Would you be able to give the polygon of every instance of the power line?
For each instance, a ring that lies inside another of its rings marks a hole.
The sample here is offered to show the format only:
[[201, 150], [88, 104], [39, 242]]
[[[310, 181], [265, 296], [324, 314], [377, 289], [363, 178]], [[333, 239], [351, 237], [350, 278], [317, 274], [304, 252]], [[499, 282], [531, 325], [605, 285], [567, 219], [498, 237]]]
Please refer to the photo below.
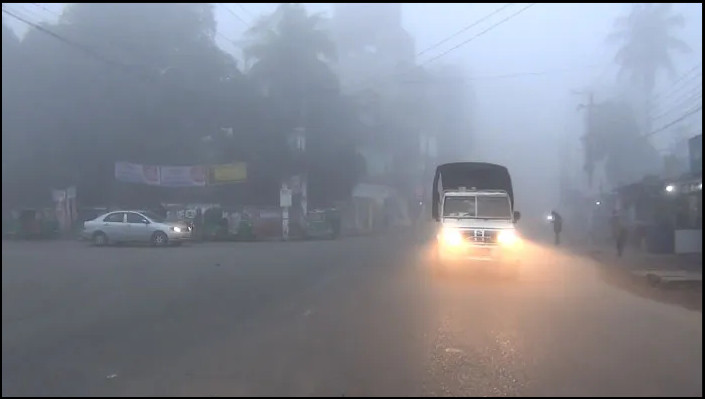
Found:
[[437, 47], [443, 44], [481, 23], [512, 5], [516, 3], [508, 3], [479, 19], [448, 37], [442, 40], [419, 52], [416, 56], [420, 56]]
[[[672, 90], [662, 96], [659, 100], [661, 101], [666, 100], [683, 91], [689, 88], [693, 91], [694, 89], [698, 89], [702, 87], [702, 80], [699, 81], [695, 80], [702, 77], [702, 72], [694, 75], [687, 79], [681, 87], [676, 87]], [[695, 81], [690, 85], [686, 85], [686, 83], [692, 82], [690, 81]]]
[[216, 30], [215, 33], [216, 35], [221, 37], [235, 47], [238, 48], [239, 44], [233, 39], [230, 38], [221, 32]]
[[[389, 79], [406, 75], [441, 57], [468, 43], [473, 40], [487, 33], [502, 24], [517, 16], [537, 3], [532, 3], [503, 19], [477, 34], [469, 39], [434, 57], [418, 65], [414, 65], [413, 69], [404, 72], [391, 74], [386, 77], [379, 77], [379, 79]], [[365, 85], [356, 90], [352, 92], [360, 92], [370, 89], [369, 84]]]
[[444, 52], [426, 61], [422, 65], [427, 64], [436, 60], [461, 47], [477, 38], [487, 33], [493, 29], [508, 21], [522, 13], [536, 4], [537, 3], [532, 3], [503, 19], [487, 28], [469, 39], [466, 40]]
[[219, 4], [227, 11], [242, 23], [247, 26], [249, 25], [244, 19], [237, 14], [231, 9], [224, 4], [222, 3], [217, 3]]
[[652, 117], [652, 120], [656, 120], [668, 115], [672, 113], [673, 111], [681, 109], [685, 105], [691, 104], [695, 101], [702, 100], [702, 88], [696, 88], [685, 95], [687, 96], [681, 96], [680, 98], [673, 102], [671, 107], [662, 112], [656, 116]]
[[36, 23], [30, 21], [2, 7], [2, 12], [34, 28], [57, 39], [70, 46], [76, 48], [93, 57], [103, 62], [123, 69], [128, 67], [128, 66], [109, 59], [98, 53], [94, 50], [88, 47], [72, 41], [57, 34]]
[[248, 10], [247, 8], [242, 5], [242, 3], [235, 3], [239, 8], [247, 14], [250, 18], [255, 19], [255, 15]]
[[[660, 92], [655, 95], [651, 98], [652, 103], [660, 97], [668, 98], [676, 92], [679, 86], [678, 85], [692, 73], [696, 71], [703, 66], [699, 63], [678, 77], [673, 83], [673, 84], [669, 90], [665, 90]], [[702, 71], [698, 74], [690, 77], [688, 81], [691, 79], [697, 78], [698, 76], [702, 76]]]
[[[115, 67], [125, 73], [130, 74], [139, 79], [157, 85], [164, 87], [164, 82], [160, 80], [154, 80], [152, 75], [147, 74], [145, 71], [140, 72], [137, 68], [144, 66], [132, 66], [108, 59], [99, 53], [86, 46], [65, 38], [39, 25], [19, 16], [3, 7], [2, 12], [64, 43], [70, 46], [78, 49], [90, 56], [110, 66]], [[201, 95], [206, 92], [177, 85], [171, 85], [180, 89], [189, 94], [193, 94]]]
[[61, 14], [49, 9], [49, 8], [46, 7], [39, 3], [30, 3], [44, 10], [45, 11], [50, 13], [60, 18], [61, 16]]
[[692, 115], [702, 110], [702, 105], [700, 105], [695, 108], [690, 110], [680, 117], [657, 129], [645, 135], [644, 137], [649, 137], [654, 135], [669, 128], [678, 123], [686, 119]]
[[[238, 47], [238, 43], [234, 40], [228, 37], [222, 33], [218, 31], [214, 31], [216, 35], [221, 37], [230, 44], [236, 48], [240, 48]], [[56, 16], [60, 18], [62, 16], [61, 15], [45, 7], [38, 3], [30, 3], [46, 11], [51, 13]], [[29, 11], [27, 10], [23, 10], [24, 12]], [[24, 21], [22, 21], [26, 23], [28, 22]], [[33, 15], [37, 16], [36, 14]], [[75, 27], [75, 24], [71, 24], [74, 25]], [[107, 57], [102, 57], [105, 58]]]
[[[30, 17], [34, 18], [41, 21], [43, 19], [41, 15], [38, 14], [36, 10], [32, 10], [26, 7], [21, 7], [19, 6], [23, 4], [16, 4], [16, 6], [12, 10], [16, 13], [24, 16], [26, 19], [30, 19]], [[3, 8], [7, 9], [7, 5], [3, 4]]]

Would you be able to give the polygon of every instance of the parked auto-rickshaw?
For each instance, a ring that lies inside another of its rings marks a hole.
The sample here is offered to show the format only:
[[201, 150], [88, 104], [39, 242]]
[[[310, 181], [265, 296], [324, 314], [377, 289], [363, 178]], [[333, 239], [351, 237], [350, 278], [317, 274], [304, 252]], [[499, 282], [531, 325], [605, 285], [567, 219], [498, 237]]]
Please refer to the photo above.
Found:
[[[255, 237], [251, 220], [242, 212], [230, 212], [219, 207], [208, 209], [204, 214], [204, 238], [208, 240], [221, 241], [253, 241]], [[241, 216], [238, 218], [232, 217], [233, 213], [237, 213]], [[230, 224], [237, 224], [236, 226]]]
[[327, 208], [325, 209], [316, 209], [308, 212], [305, 223], [304, 230], [304, 239], [334, 239], [340, 236], [340, 215], [336, 208]]

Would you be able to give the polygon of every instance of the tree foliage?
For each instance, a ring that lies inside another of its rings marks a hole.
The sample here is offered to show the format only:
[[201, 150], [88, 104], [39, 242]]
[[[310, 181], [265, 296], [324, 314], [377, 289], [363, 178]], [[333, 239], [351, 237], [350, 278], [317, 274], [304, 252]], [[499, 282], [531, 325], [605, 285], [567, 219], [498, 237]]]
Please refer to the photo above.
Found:
[[673, 75], [674, 71], [672, 59], [674, 52], [686, 52], [690, 51], [687, 44], [674, 35], [674, 29], [683, 27], [684, 23], [683, 15], [673, 14], [671, 3], [659, 4], [648, 4], [634, 4], [629, 14], [615, 21], [615, 31], [608, 36], [608, 41], [621, 44], [615, 56], [615, 60], [621, 67], [621, 73], [629, 75], [633, 83], [643, 90], [642, 94], [649, 96], [653, 93], [658, 73], [664, 69]]
[[611, 185], [616, 186], [637, 181], [649, 173], [653, 173], [660, 163], [659, 155], [645, 137], [641, 135], [638, 125], [631, 108], [627, 104], [616, 102], [605, 102], [594, 105], [588, 116], [588, 133], [583, 140], [585, 152], [585, 170], [591, 179], [596, 163], [604, 161], [606, 177]]
[[[344, 164], [355, 160], [352, 141], [356, 123], [352, 104], [340, 94], [338, 80], [324, 60], [335, 55], [335, 47], [320, 26], [321, 16], [310, 15], [300, 6], [284, 5], [252, 26], [247, 54], [255, 63], [245, 74], [232, 57], [217, 47], [214, 41], [216, 29], [212, 4], [165, 3], [161, 4], [102, 4], [76, 3], [68, 6], [57, 23], [32, 27], [21, 42], [3, 23], [3, 192], [13, 191], [14, 197], [3, 195], [3, 200], [18, 202], [31, 197], [48, 197], [50, 188], [78, 185], [81, 201], [90, 204], [109, 203], [115, 198], [114, 161], [125, 160], [150, 164], [182, 165], [242, 161], [250, 163], [250, 180], [238, 200], [254, 203], [276, 203], [279, 184], [294, 163], [287, 148], [287, 135], [303, 122], [308, 130], [310, 150], [300, 162], [316, 181], [338, 182], [320, 190], [323, 203], [346, 195], [356, 180], [359, 168]], [[136, 192], [149, 192], [149, 187], [135, 187]], [[223, 128], [232, 128], [233, 135], [223, 135]]]

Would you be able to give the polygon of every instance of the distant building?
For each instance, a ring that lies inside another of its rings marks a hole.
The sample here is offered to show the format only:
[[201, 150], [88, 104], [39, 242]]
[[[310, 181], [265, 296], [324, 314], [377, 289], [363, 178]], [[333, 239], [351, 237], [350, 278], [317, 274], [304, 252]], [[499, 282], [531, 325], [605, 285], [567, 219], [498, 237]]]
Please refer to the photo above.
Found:
[[396, 72], [399, 65], [412, 65], [415, 60], [414, 42], [411, 36], [403, 29], [401, 21], [402, 13], [402, 4], [396, 3], [340, 3], [334, 5], [334, 14], [331, 28], [338, 50], [338, 57], [337, 68], [345, 91], [357, 89], [361, 84], [370, 84], [369, 79], [376, 80]]

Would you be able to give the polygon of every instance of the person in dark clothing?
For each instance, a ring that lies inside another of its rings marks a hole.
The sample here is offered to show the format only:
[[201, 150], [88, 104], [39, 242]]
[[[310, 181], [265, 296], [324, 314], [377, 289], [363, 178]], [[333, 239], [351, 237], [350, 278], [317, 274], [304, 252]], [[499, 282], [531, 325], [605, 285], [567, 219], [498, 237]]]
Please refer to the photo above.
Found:
[[193, 222], [193, 235], [196, 241], [200, 241], [203, 237], [204, 220], [202, 212], [200, 208], [197, 208]]
[[617, 211], [615, 210], [612, 215], [611, 220], [612, 229], [617, 251], [617, 254], [620, 258], [622, 255], [627, 241], [628, 235], [628, 230]]
[[555, 238], [555, 244], [556, 246], [560, 245], [560, 233], [561, 235], [563, 222], [561, 215], [559, 214], [554, 210], [552, 211], [551, 212], [551, 221], [553, 225], [554, 234]]

